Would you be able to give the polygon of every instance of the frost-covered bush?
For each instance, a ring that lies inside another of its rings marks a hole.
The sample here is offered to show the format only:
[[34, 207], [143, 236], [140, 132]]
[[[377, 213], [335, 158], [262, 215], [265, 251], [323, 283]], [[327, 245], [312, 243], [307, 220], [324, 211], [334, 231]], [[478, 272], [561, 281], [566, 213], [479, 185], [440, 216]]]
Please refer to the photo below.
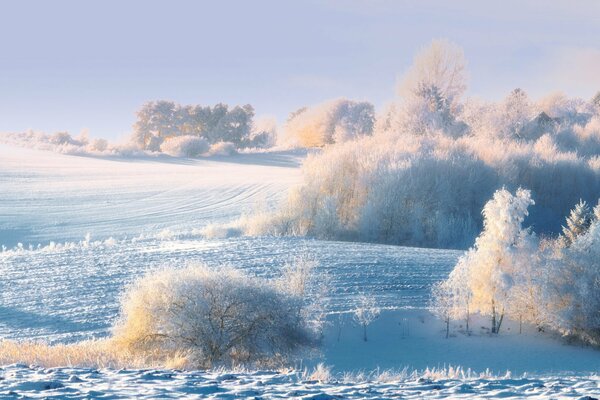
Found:
[[160, 147], [160, 151], [174, 157], [196, 157], [209, 151], [210, 146], [207, 140], [196, 136], [187, 135], [185, 136], [176, 136], [164, 140]]
[[219, 142], [210, 146], [209, 154], [214, 155], [229, 156], [236, 153], [236, 148], [234, 144], [230, 142]]
[[198, 367], [208, 367], [216, 365], [251, 364], [267, 364], [285, 361], [302, 350], [317, 346], [317, 336], [305, 311], [306, 303], [300, 295], [283, 289], [277, 283], [249, 276], [233, 268], [222, 267], [214, 270], [201, 264], [180, 269], [168, 269], [148, 274], [132, 285], [127, 291], [122, 301], [122, 317], [114, 331], [114, 342], [133, 353], [139, 353], [158, 358], [168, 358], [178, 354], [186, 357], [189, 364]]
[[285, 126], [284, 140], [289, 145], [308, 147], [322, 146], [333, 143], [341, 143], [362, 136], [372, 134], [375, 118], [373, 105], [367, 102], [357, 102], [345, 99], [336, 99], [315, 106], [302, 108], [291, 114]]
[[0, 142], [19, 146], [23, 147], [56, 152], [63, 154], [104, 156], [119, 155], [128, 155], [133, 152], [126, 147], [110, 144], [107, 140], [98, 138], [90, 140], [87, 134], [83, 133], [74, 137], [67, 132], [59, 132], [52, 134], [48, 134], [41, 132], [28, 131], [17, 133], [4, 133], [0, 134]]

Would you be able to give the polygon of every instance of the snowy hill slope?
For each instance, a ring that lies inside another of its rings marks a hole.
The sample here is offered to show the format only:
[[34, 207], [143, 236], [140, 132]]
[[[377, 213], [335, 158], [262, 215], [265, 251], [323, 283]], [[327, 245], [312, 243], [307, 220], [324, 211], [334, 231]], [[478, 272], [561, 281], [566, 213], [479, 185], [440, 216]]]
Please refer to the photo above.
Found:
[[[125, 284], [149, 269], [202, 261], [214, 266], [225, 263], [261, 275], [274, 276], [285, 262], [296, 256], [311, 255], [331, 278], [323, 354], [304, 363], [311, 367], [322, 361], [338, 373], [358, 370], [439, 367], [451, 364], [480, 371], [489, 368], [502, 374], [506, 368], [518, 373], [554, 374], [575, 373], [580, 376], [600, 369], [600, 352], [593, 349], [566, 345], [554, 338], [529, 330], [518, 336], [514, 328], [495, 338], [480, 328], [486, 321], [475, 326], [472, 337], [461, 334], [459, 325], [453, 329], [453, 337], [444, 339], [443, 326], [426, 311], [431, 284], [445, 278], [461, 252], [355, 243], [332, 242], [295, 238], [262, 238], [205, 239], [194, 231], [211, 222], [224, 222], [253, 207], [256, 202], [280, 199], [289, 187], [299, 181], [302, 153], [255, 154], [197, 160], [165, 158], [127, 159], [104, 159], [61, 155], [0, 145], [0, 243], [8, 247], [0, 256], [0, 338], [44, 340], [54, 344], [106, 336], [118, 312], [118, 296]], [[128, 393], [130, 381], [110, 369], [99, 374], [89, 370], [55, 370], [40, 370], [16, 366], [0, 369], [0, 395], [4, 389], [30, 394], [44, 389], [38, 381], [57, 381], [56, 394], [80, 378]], [[431, 382], [398, 381], [396, 393], [386, 384], [321, 386], [316, 390], [303, 380], [285, 375], [265, 380], [266, 389], [256, 391], [263, 394], [308, 396], [328, 393], [357, 398], [363, 390], [371, 390], [376, 396], [424, 394], [433, 388]], [[468, 384], [471, 395], [542, 395], [572, 396], [599, 391], [597, 378], [557, 378], [528, 381], [507, 380], [498, 386], [482, 379]], [[350, 318], [357, 293], [372, 294], [385, 311], [369, 328], [369, 342], [362, 342], [361, 329]], [[442, 383], [439, 395], [459, 394], [466, 386], [461, 380]], [[167, 381], [161, 390], [153, 380], [147, 388], [149, 397], [174, 388]], [[237, 394], [244, 387], [233, 382], [223, 393]], [[240, 375], [232, 377], [253, 386], [255, 376]], [[202, 390], [197, 382], [176, 390]], [[145, 371], [126, 372], [137, 380]], [[171, 377], [178, 382], [187, 377], [175, 374]], [[211, 382], [215, 377], [201, 376], [202, 382]], [[84, 383], [77, 390], [86, 395]]]
[[142, 158], [115, 158], [105, 159], [64, 155], [0, 144], [0, 245], [11, 247], [18, 243], [31, 244], [80, 240], [89, 232], [95, 239], [157, 232], [166, 227], [175, 230], [198, 228], [210, 222], [226, 221], [237, 216], [244, 210], [250, 211], [256, 202], [267, 202], [280, 198], [291, 185], [298, 183], [300, 176], [298, 167], [304, 154], [291, 152], [285, 153], [251, 154], [197, 160], [172, 158], [167, 156]]

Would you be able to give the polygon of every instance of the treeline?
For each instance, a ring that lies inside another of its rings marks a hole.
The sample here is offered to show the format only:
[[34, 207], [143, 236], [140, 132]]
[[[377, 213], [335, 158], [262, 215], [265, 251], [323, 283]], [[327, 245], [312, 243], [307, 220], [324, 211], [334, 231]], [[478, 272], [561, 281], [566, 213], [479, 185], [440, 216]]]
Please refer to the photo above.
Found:
[[230, 142], [237, 148], [258, 147], [263, 148], [273, 146], [275, 139], [274, 132], [253, 129], [254, 110], [251, 105], [229, 107], [228, 105], [220, 103], [213, 106], [189, 105], [181, 105], [174, 102], [160, 100], [145, 103], [137, 113], [137, 119], [134, 125], [133, 141], [141, 150], [160, 151], [162, 145], [172, 139], [184, 136], [202, 138], [210, 145], [221, 142]]
[[580, 198], [592, 203], [600, 196], [600, 95], [590, 100], [573, 99], [558, 93], [533, 102], [522, 89], [513, 90], [503, 101], [491, 102], [465, 98], [466, 82], [465, 62], [461, 49], [449, 42], [437, 41], [416, 57], [414, 65], [399, 85], [398, 98], [376, 117], [373, 135], [358, 136], [353, 140], [328, 146], [319, 154], [309, 157], [304, 164], [304, 181], [275, 212], [245, 217], [239, 222], [240, 230], [250, 234], [305, 235], [327, 239], [355, 240], [430, 247], [468, 248], [484, 225], [480, 210], [496, 190], [504, 186], [512, 190], [522, 186], [530, 189], [538, 205], [527, 219], [542, 234], [558, 234], [563, 216]]

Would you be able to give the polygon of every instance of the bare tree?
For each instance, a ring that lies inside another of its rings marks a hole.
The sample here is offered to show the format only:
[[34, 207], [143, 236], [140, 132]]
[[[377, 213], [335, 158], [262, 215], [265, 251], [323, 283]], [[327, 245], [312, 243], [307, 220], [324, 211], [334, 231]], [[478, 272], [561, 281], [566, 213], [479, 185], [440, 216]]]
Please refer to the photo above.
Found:
[[367, 326], [371, 324], [380, 314], [380, 308], [377, 306], [375, 298], [372, 296], [368, 296], [365, 294], [360, 294], [357, 299], [356, 308], [354, 311], [354, 319], [357, 323], [361, 325], [363, 329], [363, 339], [366, 343], [367, 339]]

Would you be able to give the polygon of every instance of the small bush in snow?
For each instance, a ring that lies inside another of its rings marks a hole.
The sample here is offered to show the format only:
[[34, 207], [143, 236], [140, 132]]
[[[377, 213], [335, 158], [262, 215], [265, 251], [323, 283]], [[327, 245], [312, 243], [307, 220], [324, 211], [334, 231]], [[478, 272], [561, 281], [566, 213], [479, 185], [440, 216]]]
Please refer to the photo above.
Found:
[[162, 152], [175, 157], [196, 157], [207, 152], [210, 148], [208, 142], [203, 138], [187, 135], [189, 136], [179, 136], [168, 138], [161, 144], [160, 149]]
[[274, 283], [247, 275], [231, 268], [210, 269], [202, 264], [181, 269], [170, 269], [148, 274], [129, 288], [122, 301], [122, 319], [115, 329], [115, 341], [128, 350], [157, 357], [171, 357], [176, 354], [184, 354], [192, 365], [198, 367], [208, 367], [220, 364], [271, 364], [285, 361], [302, 350], [314, 347], [317, 343], [317, 337], [304, 310], [305, 303], [301, 297], [280, 288]]
[[230, 142], [218, 142], [210, 146], [209, 154], [212, 155], [229, 156], [237, 153], [236, 148], [234, 144]]

